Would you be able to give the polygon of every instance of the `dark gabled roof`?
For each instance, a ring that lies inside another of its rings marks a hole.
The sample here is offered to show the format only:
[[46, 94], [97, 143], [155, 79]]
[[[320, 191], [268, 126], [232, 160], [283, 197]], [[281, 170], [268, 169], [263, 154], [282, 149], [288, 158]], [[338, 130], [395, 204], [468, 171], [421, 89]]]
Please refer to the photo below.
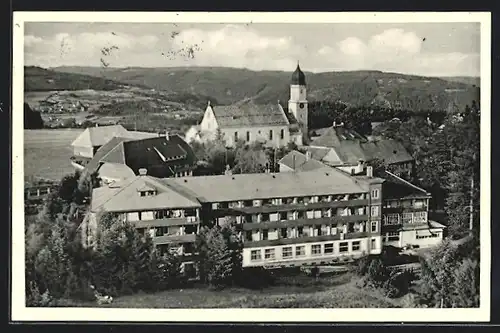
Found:
[[384, 171], [380, 176], [381, 178], [385, 179], [383, 190], [383, 196], [384, 200], [389, 199], [394, 199], [417, 198], [426, 197], [430, 198], [432, 196], [427, 191], [403, 179], [388, 171]]
[[137, 175], [140, 168], [147, 169], [148, 174], [155, 177], [168, 177], [173, 176], [176, 172], [189, 170], [196, 162], [196, 157], [190, 146], [178, 135], [170, 135], [168, 140], [164, 137], [160, 137], [142, 140], [124, 142], [125, 162]]
[[[114, 137], [98, 149], [89, 163], [86, 167], [85, 171], [91, 173], [92, 173], [98, 170], [103, 161], [102, 161], [107, 155], [113, 151], [117, 151], [121, 150], [117, 147], [123, 147], [121, 143], [126, 141], [133, 140], [133, 139], [122, 137]], [[116, 152], [112, 153], [116, 155]]]
[[384, 160], [384, 162], [388, 164], [392, 164], [412, 161], [413, 158], [404, 147], [402, 144], [395, 140], [387, 139], [383, 139], [385, 140], [374, 141], [361, 144], [363, 150], [367, 158], [367, 160], [371, 160], [376, 158]]
[[310, 145], [314, 147], [326, 147], [333, 148], [341, 160], [345, 164], [357, 164], [360, 160], [367, 161], [378, 159], [384, 160], [385, 163], [392, 164], [413, 161], [412, 157], [400, 142], [390, 139], [386, 139], [370, 141], [365, 137], [352, 130], [344, 128], [343, 126], [334, 126], [324, 131], [322, 135], [314, 140]]
[[258, 105], [250, 100], [246, 100], [239, 103], [227, 106], [210, 106], [214, 114], [219, 127], [240, 127], [263, 126], [286, 126], [290, 124], [285, 113], [280, 104], [272, 104]]
[[334, 126], [324, 129], [322, 134], [318, 137], [312, 141], [311, 146], [325, 147], [329, 147], [336, 148], [344, 142], [368, 142], [367, 138], [361, 135], [355, 131], [348, 129], [343, 126]]
[[97, 151], [95, 156], [86, 168], [86, 172], [94, 172], [104, 163], [123, 164], [128, 166], [137, 175], [142, 167], [147, 169], [148, 174], [157, 177], [169, 177], [178, 172], [189, 170], [196, 162], [196, 157], [190, 146], [178, 135], [170, 135], [168, 140], [164, 136], [138, 140], [123, 138], [114, 138], [109, 142]]

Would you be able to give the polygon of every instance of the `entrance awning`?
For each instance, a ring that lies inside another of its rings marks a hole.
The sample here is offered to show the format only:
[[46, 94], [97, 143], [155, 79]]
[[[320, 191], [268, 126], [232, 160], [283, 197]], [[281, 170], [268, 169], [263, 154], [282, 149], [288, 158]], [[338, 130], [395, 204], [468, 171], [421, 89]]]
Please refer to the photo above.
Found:
[[416, 233], [417, 236], [426, 237], [426, 236], [429, 237], [433, 235], [434, 234], [429, 231], [431, 230], [417, 230]]

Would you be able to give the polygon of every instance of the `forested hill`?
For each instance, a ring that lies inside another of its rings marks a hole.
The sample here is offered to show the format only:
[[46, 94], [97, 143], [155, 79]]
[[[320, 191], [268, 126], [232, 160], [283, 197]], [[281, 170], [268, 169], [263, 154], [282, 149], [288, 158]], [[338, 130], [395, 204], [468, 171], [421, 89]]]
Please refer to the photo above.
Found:
[[83, 90], [87, 89], [102, 90], [114, 90], [120, 88], [123, 84], [105, 78], [88, 75], [62, 72], [58, 72], [51, 70], [33, 66], [26, 66], [24, 69], [24, 91], [44, 91], [67, 90]]
[[[353, 71], [347, 72], [306, 73], [309, 100], [340, 100], [345, 103], [355, 106], [375, 104], [382, 107], [418, 110], [445, 110], [451, 108], [462, 109], [473, 100], [478, 100], [479, 88], [470, 82], [478, 82], [478, 78], [445, 78], [425, 77], [376, 71]], [[134, 85], [143, 85], [155, 89], [209, 96], [222, 104], [229, 104], [251, 96], [257, 103], [267, 103], [279, 100], [286, 102], [289, 98], [289, 84], [291, 72], [273, 71], [253, 71], [245, 69], [217, 67], [140, 68], [58, 67], [52, 69], [58, 72], [82, 74]]]

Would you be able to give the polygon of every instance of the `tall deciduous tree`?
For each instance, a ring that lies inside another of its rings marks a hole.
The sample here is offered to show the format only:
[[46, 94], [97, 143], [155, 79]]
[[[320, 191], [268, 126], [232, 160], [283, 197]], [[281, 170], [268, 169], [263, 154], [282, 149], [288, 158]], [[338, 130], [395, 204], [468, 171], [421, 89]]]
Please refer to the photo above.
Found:
[[200, 271], [200, 277], [203, 281], [216, 288], [221, 288], [233, 283], [241, 268], [241, 244], [237, 235], [236, 230], [232, 227], [223, 227], [215, 226], [211, 228], [206, 227], [202, 229], [198, 240], [196, 246], [199, 253], [199, 259], [198, 264]]

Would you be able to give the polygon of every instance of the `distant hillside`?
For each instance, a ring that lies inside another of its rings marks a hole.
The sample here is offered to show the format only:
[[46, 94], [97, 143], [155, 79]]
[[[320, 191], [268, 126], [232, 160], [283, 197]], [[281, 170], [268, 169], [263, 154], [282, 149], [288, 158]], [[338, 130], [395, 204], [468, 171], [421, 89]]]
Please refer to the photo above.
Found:
[[[376, 71], [354, 71], [348, 72], [306, 73], [309, 100], [340, 100], [351, 105], [366, 105], [375, 104], [379, 106], [417, 110], [424, 109], [428, 110], [457, 108], [461, 109], [479, 96], [479, 87], [465, 83], [431, 77], [424, 77]], [[229, 104], [250, 97], [259, 103], [275, 102], [279, 99], [286, 104], [289, 97], [289, 84], [291, 72], [271, 71], [253, 71], [245, 69], [214, 67], [152, 68], [137, 68], [59, 67], [52, 70], [62, 73], [74, 73], [99, 77], [128, 84], [141, 85], [160, 90], [166, 90], [179, 93], [187, 93], [210, 97], [222, 104]]]
[[119, 88], [123, 85], [108, 79], [89, 75], [61, 72], [46, 69], [38, 67], [26, 66], [24, 70], [24, 91], [47, 91], [70, 90], [83, 90], [87, 89], [102, 90], [114, 90]]
[[470, 85], [480, 86], [480, 78], [478, 77], [458, 76], [456, 77], [441, 77], [441, 79], [451, 82], [455, 82], [462, 83]]

